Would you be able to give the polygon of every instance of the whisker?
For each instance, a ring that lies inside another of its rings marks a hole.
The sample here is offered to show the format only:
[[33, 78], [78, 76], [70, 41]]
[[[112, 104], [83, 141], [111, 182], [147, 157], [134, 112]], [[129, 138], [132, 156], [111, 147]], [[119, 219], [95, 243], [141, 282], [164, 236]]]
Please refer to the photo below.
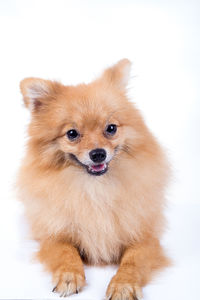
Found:
[[125, 152], [127, 154], [132, 157], [135, 157], [132, 152], [132, 150], [129, 145], [125, 144], [123, 145], [122, 145], [119, 147], [121, 151]]

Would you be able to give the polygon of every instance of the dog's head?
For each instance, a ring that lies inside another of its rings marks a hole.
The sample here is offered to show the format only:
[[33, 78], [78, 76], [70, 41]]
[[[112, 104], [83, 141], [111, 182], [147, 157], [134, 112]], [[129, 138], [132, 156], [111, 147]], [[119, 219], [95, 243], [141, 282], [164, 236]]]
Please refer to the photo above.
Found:
[[128, 100], [126, 96], [126, 90], [129, 77], [130, 67], [130, 63], [127, 59], [123, 59], [113, 66], [105, 70], [101, 77], [89, 84], [82, 84], [75, 86], [65, 86], [57, 82], [35, 78], [26, 78], [21, 83], [21, 91], [23, 95], [25, 104], [30, 110], [32, 115], [29, 131], [30, 139], [29, 143], [35, 160], [42, 165], [55, 168], [62, 168], [73, 165], [92, 175], [102, 175], [106, 173], [109, 168], [109, 163], [121, 155], [133, 155], [132, 150], [133, 144], [136, 150], [139, 141], [145, 132], [143, 122], [138, 112]]

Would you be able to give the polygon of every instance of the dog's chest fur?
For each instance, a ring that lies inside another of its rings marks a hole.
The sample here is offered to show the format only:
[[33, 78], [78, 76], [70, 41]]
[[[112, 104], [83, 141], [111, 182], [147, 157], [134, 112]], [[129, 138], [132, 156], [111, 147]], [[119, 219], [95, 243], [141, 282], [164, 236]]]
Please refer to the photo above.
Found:
[[85, 257], [88, 262], [93, 264], [117, 262], [125, 245], [132, 242], [137, 235], [138, 231], [138, 219], [130, 206], [131, 196], [123, 187], [121, 183], [115, 178], [104, 177], [94, 178], [85, 178], [80, 176], [78, 181], [77, 173], [75, 177], [71, 176], [67, 185], [63, 183], [64, 178], [54, 178], [54, 181], [49, 181], [48, 190], [42, 195], [44, 199], [32, 199], [32, 205], [27, 205], [29, 218], [32, 218], [32, 227], [34, 231], [34, 237], [41, 239], [46, 237], [40, 236], [41, 232], [48, 236], [61, 235], [75, 245], [79, 250], [81, 255]]
[[[73, 243], [78, 244], [81, 255], [85, 256], [88, 261], [92, 263], [111, 262], [116, 262], [119, 258], [124, 245], [127, 243], [127, 238], [131, 236], [131, 227], [127, 228], [127, 222], [125, 227], [123, 217], [121, 217], [121, 212], [123, 211], [123, 207], [117, 207], [117, 202], [119, 204], [116, 193], [105, 187], [101, 186], [102, 187], [94, 186], [82, 194], [82, 200], [85, 204], [85, 209], [78, 210], [78, 213], [72, 214], [76, 218], [71, 220], [71, 225], [67, 228], [71, 233]], [[124, 210], [124, 218], [126, 213]], [[128, 222], [130, 227], [132, 225]]]

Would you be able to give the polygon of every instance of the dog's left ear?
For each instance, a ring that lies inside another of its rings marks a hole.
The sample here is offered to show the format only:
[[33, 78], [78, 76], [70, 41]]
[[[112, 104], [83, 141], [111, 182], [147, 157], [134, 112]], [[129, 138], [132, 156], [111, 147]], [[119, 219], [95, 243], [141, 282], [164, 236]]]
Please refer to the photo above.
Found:
[[60, 84], [57, 82], [42, 79], [38, 78], [26, 78], [20, 82], [20, 89], [23, 96], [23, 101], [24, 99], [25, 106], [31, 110], [31, 112], [37, 112], [44, 109], [50, 102], [55, 96], [55, 95], [59, 90]]
[[126, 58], [121, 60], [111, 67], [105, 70], [103, 74], [103, 79], [104, 79], [111, 84], [116, 86], [122, 90], [125, 90], [127, 86], [129, 80], [131, 68], [131, 62], [127, 59]]

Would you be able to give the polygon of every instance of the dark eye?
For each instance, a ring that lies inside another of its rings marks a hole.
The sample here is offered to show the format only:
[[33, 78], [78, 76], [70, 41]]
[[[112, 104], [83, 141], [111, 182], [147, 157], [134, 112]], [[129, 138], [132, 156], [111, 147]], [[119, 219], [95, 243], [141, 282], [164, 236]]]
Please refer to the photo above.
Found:
[[117, 130], [117, 126], [114, 124], [109, 124], [106, 128], [105, 132], [107, 136], [108, 135], [114, 135], [115, 134]]
[[74, 140], [78, 138], [80, 134], [79, 133], [78, 131], [74, 129], [70, 129], [69, 132], [68, 130], [66, 134], [69, 140]]

